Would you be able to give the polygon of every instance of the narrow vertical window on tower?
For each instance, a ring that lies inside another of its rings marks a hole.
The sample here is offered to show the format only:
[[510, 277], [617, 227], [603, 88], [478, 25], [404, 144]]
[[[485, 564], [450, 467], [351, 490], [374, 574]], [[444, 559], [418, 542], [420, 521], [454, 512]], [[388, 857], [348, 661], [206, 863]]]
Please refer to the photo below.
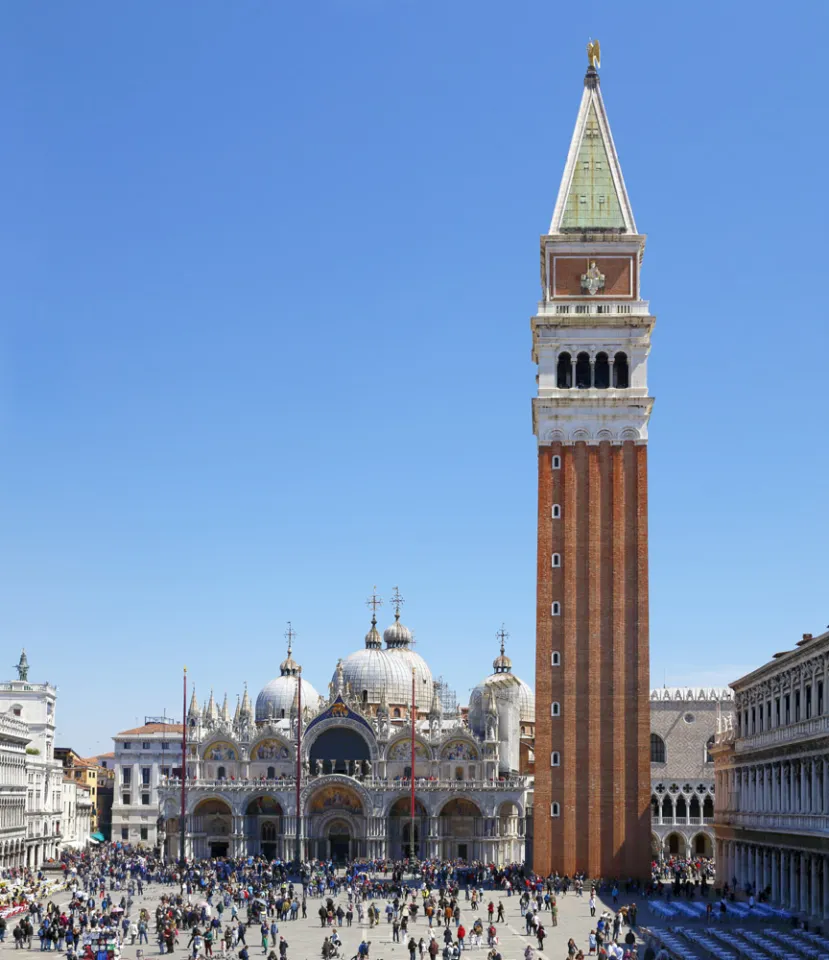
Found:
[[560, 717], [560, 704], [557, 702], [553, 702], [551, 705], [551, 717]]
[[551, 655], [551, 664], [554, 668], [560, 666], [560, 653], [557, 651], [553, 651]]
[[552, 553], [552, 568], [559, 568], [561, 565], [561, 558], [559, 553]]
[[566, 352], [559, 355], [557, 363], [557, 387], [560, 389], [569, 389], [572, 385], [572, 364], [571, 355]]
[[585, 352], [580, 352], [577, 357], [576, 368], [576, 387], [579, 389], [586, 389], [591, 387], [591, 367], [589, 355]]
[[607, 389], [610, 385], [610, 367], [608, 355], [604, 352], [599, 352], [596, 357], [594, 373], [594, 386], [598, 389]]
[[552, 616], [560, 616], [560, 603], [557, 601], [553, 602], [551, 610]]
[[561, 457], [558, 455], [554, 455], [552, 458], [552, 470], [559, 470], [561, 467]]
[[561, 509], [559, 504], [554, 504], [552, 507], [552, 519], [560, 519], [561, 515]]
[[560, 816], [560, 804], [554, 801], [551, 805], [551, 817], [556, 818]]
[[615, 354], [613, 370], [613, 387], [623, 389], [629, 387], [629, 372], [627, 355], [622, 352]]

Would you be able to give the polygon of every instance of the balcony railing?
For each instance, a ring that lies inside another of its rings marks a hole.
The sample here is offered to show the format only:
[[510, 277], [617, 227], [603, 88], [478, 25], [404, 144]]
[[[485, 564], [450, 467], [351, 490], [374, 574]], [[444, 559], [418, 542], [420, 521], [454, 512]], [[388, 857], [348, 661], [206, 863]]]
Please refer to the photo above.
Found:
[[829, 716], [821, 716], [812, 718], [751, 735], [738, 738], [735, 742], [735, 752], [739, 753], [769, 746], [826, 734], [829, 730]]
[[631, 315], [646, 316], [650, 315], [649, 301], [633, 300], [616, 301], [597, 299], [591, 299], [587, 301], [580, 301], [563, 302], [559, 300], [550, 299], [540, 304], [539, 315], [545, 317], [552, 314], [557, 316], [568, 315], [576, 316], [581, 315], [607, 315], [618, 316]]
[[670, 826], [709, 825], [714, 823], [714, 817], [676, 817], [664, 816], [666, 817], [652, 816], [652, 822], [654, 826]]
[[[430, 791], [460, 790], [509, 791], [523, 789], [527, 783], [527, 778], [519, 776], [501, 780], [459, 780], [445, 779], [433, 780], [424, 778], [415, 780], [415, 792]], [[283, 778], [270, 780], [256, 779], [217, 779], [200, 778], [186, 780], [186, 789], [220, 789], [234, 791], [248, 790], [252, 787], [260, 788], [268, 788], [275, 791], [296, 789], [296, 780], [292, 778]], [[395, 780], [349, 777], [367, 789], [396, 792], [410, 789], [412, 783], [408, 780]], [[160, 781], [159, 788], [181, 789], [181, 780], [171, 778]], [[308, 783], [331, 775], [313, 776], [303, 777], [303, 783]], [[346, 774], [337, 774], [338, 777], [346, 777]]]
[[717, 818], [718, 822], [723, 824], [761, 830], [777, 830], [829, 834], [829, 816], [821, 814], [784, 814], [740, 813], [724, 811]]

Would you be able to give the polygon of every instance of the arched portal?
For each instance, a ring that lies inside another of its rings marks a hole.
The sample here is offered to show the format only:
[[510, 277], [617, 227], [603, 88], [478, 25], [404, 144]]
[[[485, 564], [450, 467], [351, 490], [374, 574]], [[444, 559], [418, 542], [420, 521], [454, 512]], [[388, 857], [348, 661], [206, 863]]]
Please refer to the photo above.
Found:
[[457, 797], [448, 801], [441, 810], [439, 816], [439, 825], [443, 859], [468, 861], [479, 859], [479, 850], [484, 833], [484, 822], [479, 806], [467, 798]]
[[686, 852], [687, 844], [684, 836], [676, 831], [668, 834], [665, 838], [664, 844], [665, 854], [669, 856], [673, 856], [686, 857]]
[[195, 858], [214, 857], [224, 857], [228, 855], [232, 829], [232, 812], [228, 802], [218, 798], [208, 798], [198, 803], [190, 819], [193, 838], [193, 854]]
[[713, 858], [713, 844], [710, 835], [704, 832], [700, 832], [694, 836], [691, 843], [693, 855], [697, 857], [709, 858]]
[[[366, 856], [366, 813], [361, 794], [344, 778], [338, 778], [333, 782], [324, 783], [310, 794], [305, 806], [306, 835], [308, 839], [308, 856], [324, 860], [333, 856], [331, 843], [336, 844], [336, 860], [353, 859]], [[347, 845], [348, 852], [346, 856], [341, 856]], [[342, 829], [344, 825], [348, 827], [347, 831]]]
[[326, 834], [328, 845], [328, 857], [336, 863], [343, 863], [349, 861], [351, 854], [351, 845], [352, 839], [351, 826], [347, 820], [340, 818], [329, 821], [326, 827]]
[[518, 805], [512, 801], [505, 801], [499, 806], [497, 823], [499, 842], [499, 854], [501, 863], [515, 863], [524, 861], [524, 838], [523, 819]]
[[389, 856], [393, 859], [408, 858], [412, 856], [423, 858], [425, 854], [424, 840], [428, 832], [427, 815], [426, 809], [419, 800], [415, 799], [415, 815], [413, 823], [411, 815], [411, 797], [401, 797], [391, 805], [388, 816], [388, 844]]
[[337, 773], [351, 775], [363, 762], [371, 759], [368, 743], [362, 735], [355, 730], [342, 726], [337, 726], [324, 731], [315, 740], [311, 746], [309, 758], [311, 773], [324, 774]]
[[270, 861], [284, 855], [283, 845], [284, 831], [282, 806], [271, 796], [260, 796], [253, 799], [248, 803], [245, 813], [246, 846], [249, 855], [260, 854]]

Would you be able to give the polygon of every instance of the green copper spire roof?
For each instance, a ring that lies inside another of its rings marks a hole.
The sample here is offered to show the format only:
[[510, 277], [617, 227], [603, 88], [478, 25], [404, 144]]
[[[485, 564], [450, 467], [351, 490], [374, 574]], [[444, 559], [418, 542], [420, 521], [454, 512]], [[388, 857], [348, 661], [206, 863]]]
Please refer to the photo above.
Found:
[[587, 117], [560, 226], [562, 230], [577, 228], [603, 227], [623, 230], [626, 226], [610, 168], [610, 159], [599, 126], [595, 105], [591, 104]]
[[585, 86], [549, 233], [552, 234], [594, 230], [610, 230], [636, 234], [636, 228], [603, 102], [596, 70], [592, 66], [585, 78]]

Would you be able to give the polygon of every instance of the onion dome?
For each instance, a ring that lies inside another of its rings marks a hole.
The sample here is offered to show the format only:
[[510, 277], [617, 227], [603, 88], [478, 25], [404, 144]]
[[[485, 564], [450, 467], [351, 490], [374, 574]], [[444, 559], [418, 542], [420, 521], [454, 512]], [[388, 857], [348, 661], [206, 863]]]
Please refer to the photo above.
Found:
[[502, 627], [497, 634], [500, 641], [500, 652], [493, 662], [493, 674], [486, 678], [474, 688], [470, 697], [470, 713], [473, 709], [473, 704], [482, 705], [484, 692], [490, 681], [501, 677], [505, 674], [511, 675], [518, 682], [518, 698], [521, 723], [535, 723], [535, 695], [532, 687], [520, 678], [513, 674], [511, 660], [505, 653], [505, 641], [509, 636]]
[[280, 676], [272, 680], [262, 688], [256, 699], [255, 719], [259, 723], [272, 718], [279, 719], [289, 718], [300, 683], [303, 706], [318, 703], [319, 695], [312, 685], [301, 676], [301, 666], [292, 658], [291, 640], [289, 637], [288, 656], [280, 666]]
[[412, 641], [412, 635], [410, 630], [400, 622], [399, 608], [395, 615], [395, 622], [384, 631], [383, 638], [387, 649], [393, 649], [408, 648]]
[[512, 669], [512, 664], [510, 658], [505, 655], [505, 640], [508, 636], [503, 625], [498, 633], [500, 641], [500, 654], [493, 662], [494, 673], [511, 673]]
[[365, 645], [366, 649], [380, 650], [382, 647], [382, 641], [378, 630], [377, 629], [377, 621], [375, 616], [372, 616], [371, 627], [365, 638]]

